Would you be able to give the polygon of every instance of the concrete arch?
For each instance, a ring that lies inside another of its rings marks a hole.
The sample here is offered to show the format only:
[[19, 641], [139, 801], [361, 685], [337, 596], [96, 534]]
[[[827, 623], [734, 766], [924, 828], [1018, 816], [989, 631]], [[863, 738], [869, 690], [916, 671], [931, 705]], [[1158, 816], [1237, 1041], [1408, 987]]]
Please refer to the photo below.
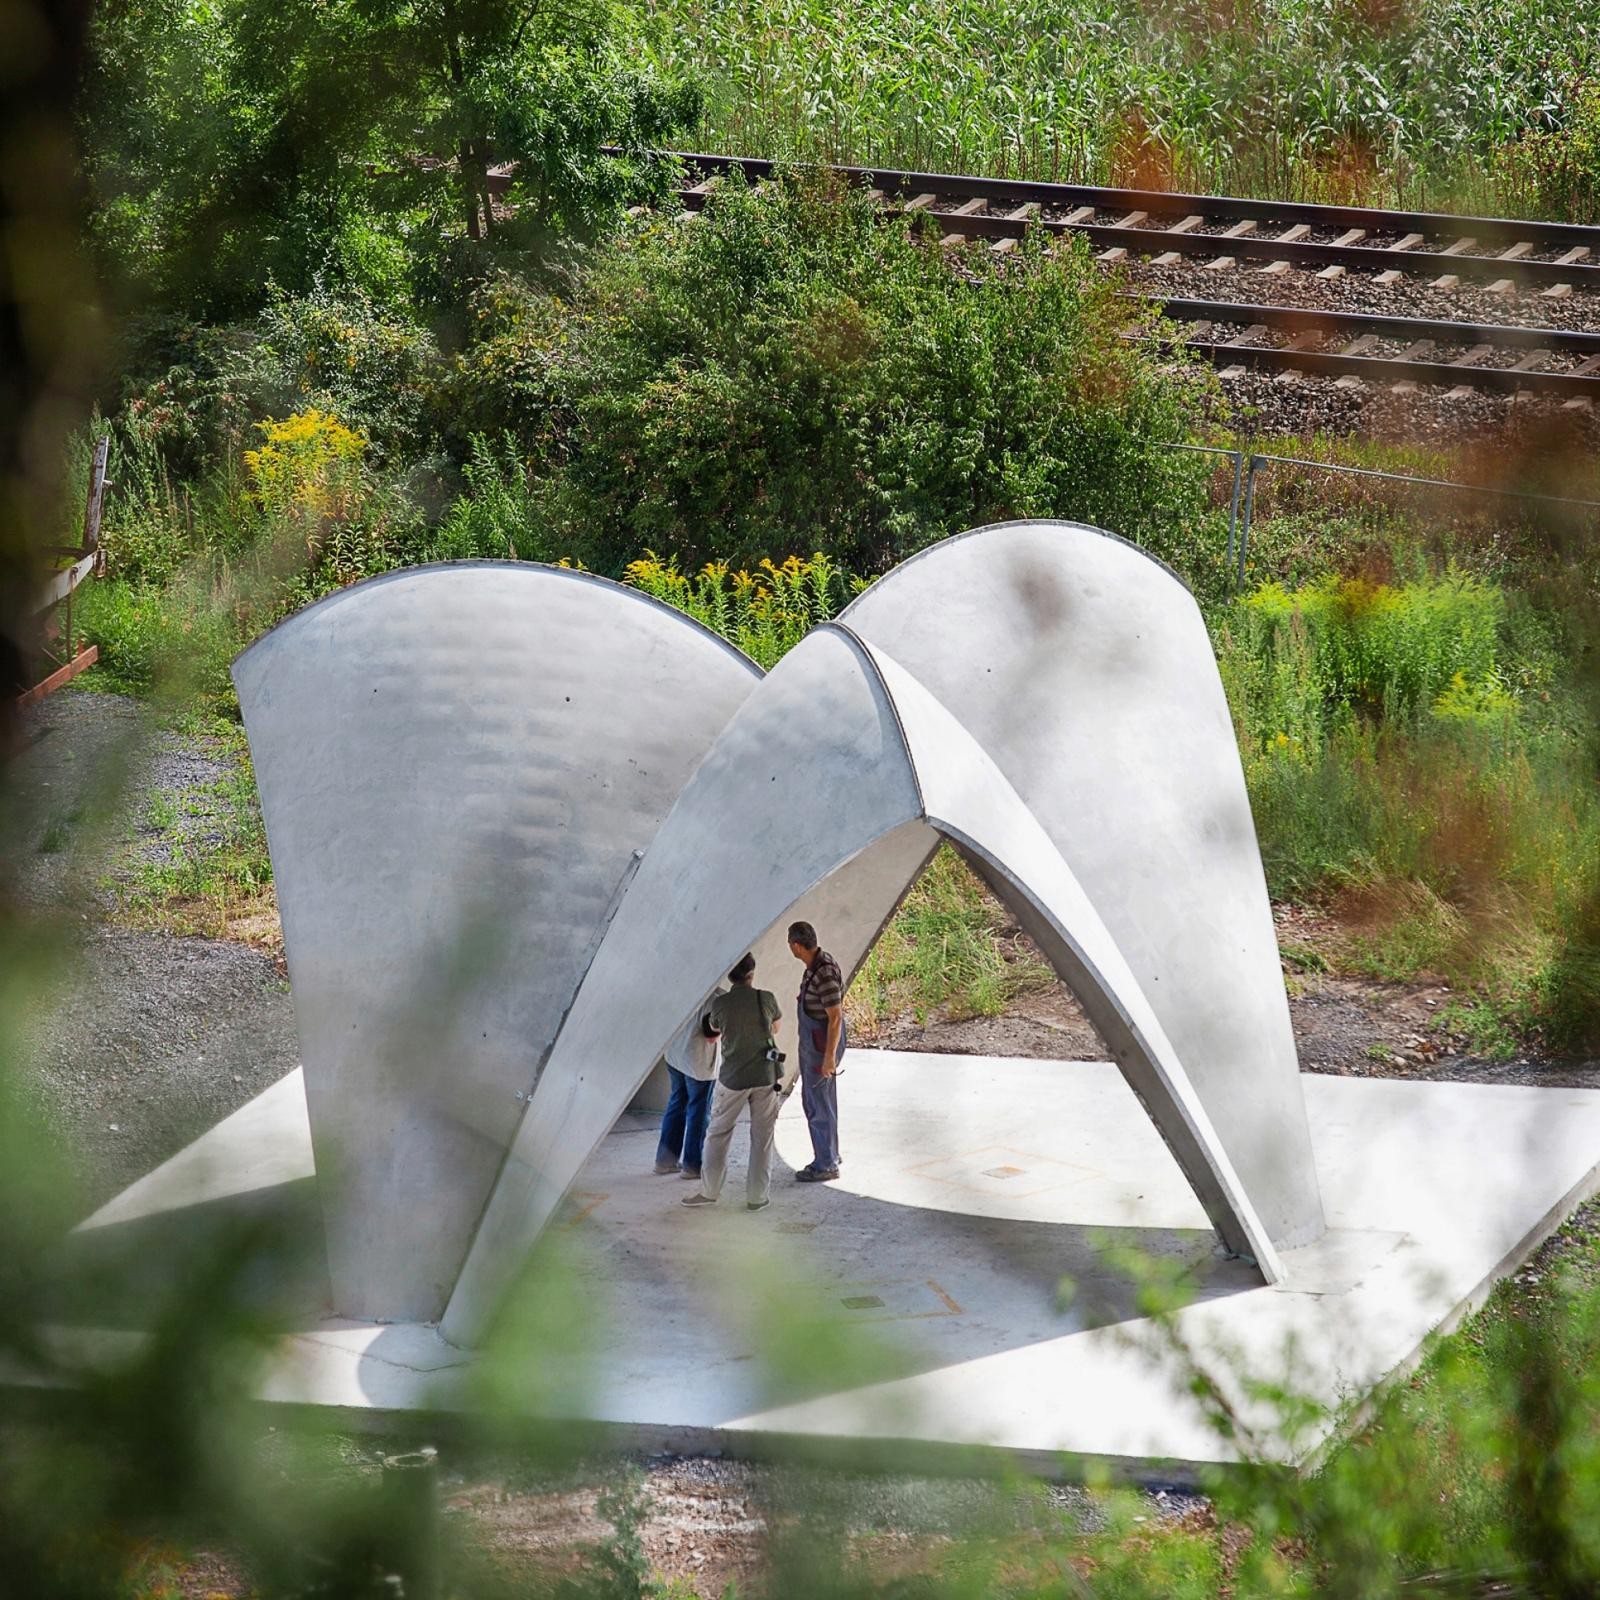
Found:
[[752, 943], [761, 962], [791, 914], [830, 885], [866, 884], [849, 936], [893, 908], [941, 835], [952, 838], [1008, 885], [1007, 898], [1025, 904], [1070, 981], [1093, 997], [1094, 1015], [1228, 1245], [1255, 1258], [1270, 1282], [1282, 1272], [1270, 1239], [1164, 1032], [1083, 889], [1017, 793], [968, 732], [895, 662], [841, 626], [818, 628], [782, 661], [734, 716], [658, 832], [609, 927], [553, 1048], [487, 1208], [442, 1323], [446, 1337], [468, 1343], [480, 1334], [520, 1263], [690, 1003]]
[[761, 670], [717, 636], [636, 591], [579, 573], [525, 563], [487, 562], [409, 569], [345, 589], [288, 619], [239, 656], [233, 671], [253, 755], [274, 869], [301, 1044], [336, 1310], [355, 1317], [431, 1320], [440, 1317], [543, 1061], [634, 867], [705, 754], [761, 679]]
[[1324, 1222], [1272, 916], [1231, 719], [1202, 614], [1181, 579], [1137, 546], [1083, 524], [1041, 520], [997, 524], [946, 540], [907, 561], [867, 589], [840, 618], [870, 646], [887, 652], [975, 737], [1052, 841], [1101, 917], [1158, 1019], [1274, 1242], [1284, 1248], [1320, 1237]]

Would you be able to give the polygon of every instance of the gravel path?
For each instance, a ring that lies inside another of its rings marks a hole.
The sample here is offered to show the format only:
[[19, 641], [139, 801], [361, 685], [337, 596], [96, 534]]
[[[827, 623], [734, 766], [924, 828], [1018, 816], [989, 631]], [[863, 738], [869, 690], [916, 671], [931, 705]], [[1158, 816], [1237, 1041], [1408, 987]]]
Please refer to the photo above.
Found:
[[33, 908], [85, 918], [112, 908], [117, 885], [144, 864], [160, 864], [182, 846], [217, 842], [217, 805], [212, 790], [238, 770], [237, 759], [215, 740], [162, 728], [139, 702], [121, 695], [69, 691], [51, 696], [25, 713], [23, 747], [6, 769], [4, 789], [5, 889]]
[[136, 702], [116, 696], [71, 691], [49, 698], [28, 714], [25, 746], [5, 769], [3, 889], [60, 940], [65, 954], [51, 992], [39, 994], [30, 1021], [36, 1044], [30, 1065], [34, 1089], [79, 1181], [79, 1208], [92, 1210], [298, 1064], [298, 1054], [288, 986], [273, 958], [241, 944], [117, 928], [101, 920], [116, 902], [117, 879], [187, 843], [205, 842], [215, 824], [208, 794], [233, 768], [233, 758], [208, 741], [156, 728]]
[[40, 998], [33, 1067], [42, 1102], [79, 1176], [82, 1210], [89, 1211], [170, 1156], [299, 1064], [289, 987], [270, 958], [241, 944], [95, 926], [75, 946], [53, 996]]

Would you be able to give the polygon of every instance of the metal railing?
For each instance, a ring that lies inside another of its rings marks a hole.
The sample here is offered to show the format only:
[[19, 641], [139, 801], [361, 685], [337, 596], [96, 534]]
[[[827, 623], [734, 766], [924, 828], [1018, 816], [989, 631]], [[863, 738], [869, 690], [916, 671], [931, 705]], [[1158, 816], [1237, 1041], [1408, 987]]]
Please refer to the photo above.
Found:
[[1304, 458], [1263, 453], [1245, 449], [1168, 442], [1166, 448], [1229, 458], [1234, 463], [1226, 557], [1235, 590], [1244, 583], [1254, 507], [1257, 475], [1263, 466], [1283, 465], [1398, 483], [1414, 487], [1435, 488], [1472, 494], [1600, 511], [1600, 501], [1406, 474]]

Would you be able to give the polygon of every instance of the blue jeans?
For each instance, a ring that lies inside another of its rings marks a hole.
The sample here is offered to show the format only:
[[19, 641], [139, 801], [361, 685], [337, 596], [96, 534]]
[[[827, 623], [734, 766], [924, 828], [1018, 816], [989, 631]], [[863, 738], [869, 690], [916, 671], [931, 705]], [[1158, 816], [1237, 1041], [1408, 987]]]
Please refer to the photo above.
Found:
[[[813, 1147], [812, 1168], [819, 1170], [838, 1170], [840, 1160], [836, 1077], [822, 1077], [819, 1069], [826, 1042], [826, 1024], [813, 1022], [802, 1010], [798, 1019], [800, 1047], [800, 1082], [803, 1108]], [[836, 1066], [841, 1064], [847, 1044], [846, 1030], [841, 1019]]]
[[678, 1162], [686, 1170], [699, 1172], [702, 1162], [702, 1149], [708, 1123], [714, 1079], [695, 1080], [669, 1065], [670, 1095], [663, 1116], [656, 1159], [657, 1163]]

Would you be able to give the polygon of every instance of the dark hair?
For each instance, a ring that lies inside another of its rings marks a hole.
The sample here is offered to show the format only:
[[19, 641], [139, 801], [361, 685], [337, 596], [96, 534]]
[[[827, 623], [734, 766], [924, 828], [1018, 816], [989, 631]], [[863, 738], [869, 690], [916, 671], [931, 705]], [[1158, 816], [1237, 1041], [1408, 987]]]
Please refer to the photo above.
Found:
[[818, 945], [818, 938], [813, 925], [804, 921], [796, 921], [789, 926], [787, 936], [789, 942], [797, 944], [808, 950], [815, 950]]
[[756, 965], [753, 953], [748, 953], [731, 969], [728, 975], [730, 981], [734, 983], [741, 983], [749, 979], [755, 971]]

